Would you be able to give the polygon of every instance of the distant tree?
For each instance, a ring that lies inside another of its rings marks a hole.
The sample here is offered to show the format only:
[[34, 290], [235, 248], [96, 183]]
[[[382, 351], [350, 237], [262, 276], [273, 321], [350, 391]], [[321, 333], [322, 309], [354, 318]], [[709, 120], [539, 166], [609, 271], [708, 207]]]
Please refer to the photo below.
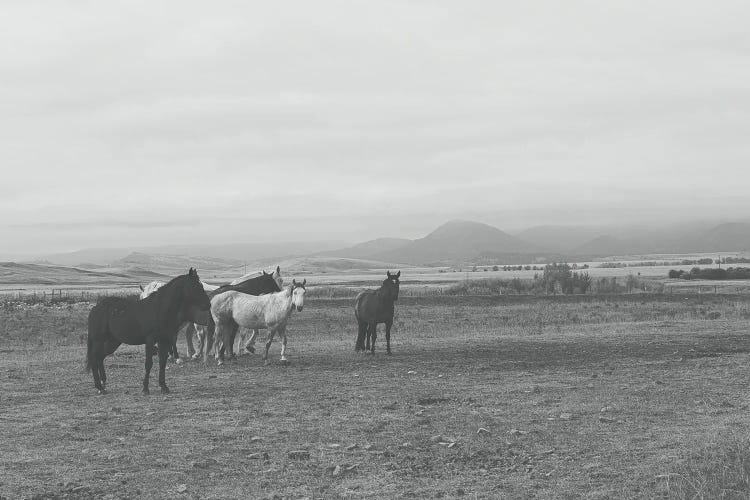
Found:
[[497, 271], [499, 270], [498, 266], [496, 265], [495, 264], [492, 268], [492, 270], [496, 272]]

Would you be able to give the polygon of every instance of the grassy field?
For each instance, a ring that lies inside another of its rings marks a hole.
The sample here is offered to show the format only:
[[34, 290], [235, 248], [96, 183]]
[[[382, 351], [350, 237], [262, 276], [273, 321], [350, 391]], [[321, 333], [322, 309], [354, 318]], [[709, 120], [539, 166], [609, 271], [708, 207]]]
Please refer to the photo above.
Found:
[[599, 297], [403, 297], [398, 301], [392, 356], [384, 355], [384, 333], [379, 337], [376, 356], [354, 354], [355, 329], [351, 301], [309, 297], [303, 312], [292, 316], [288, 352], [290, 367], [278, 364], [279, 345], [272, 346], [272, 363], [264, 367], [258, 355], [244, 356], [221, 367], [194, 362], [169, 366], [167, 378], [172, 394], [142, 396], [143, 348], [124, 346], [106, 360], [109, 395], [97, 396], [90, 375], [83, 371], [88, 304], [6, 304], [0, 310], [0, 496], [46, 498], [626, 498], [747, 498], [750, 493], [750, 430], [748, 389], [750, 295], [644, 295]]

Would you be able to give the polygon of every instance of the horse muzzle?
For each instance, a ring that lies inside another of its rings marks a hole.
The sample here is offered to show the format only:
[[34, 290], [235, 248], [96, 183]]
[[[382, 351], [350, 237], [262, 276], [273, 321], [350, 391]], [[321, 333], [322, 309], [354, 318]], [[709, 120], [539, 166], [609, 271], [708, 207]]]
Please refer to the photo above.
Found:
[[300, 312], [303, 310], [303, 306], [295, 306], [297, 311]]
[[210, 309], [207, 310], [197, 310], [193, 312], [192, 317], [192, 321], [197, 324], [203, 326], [208, 326], [211, 316]]

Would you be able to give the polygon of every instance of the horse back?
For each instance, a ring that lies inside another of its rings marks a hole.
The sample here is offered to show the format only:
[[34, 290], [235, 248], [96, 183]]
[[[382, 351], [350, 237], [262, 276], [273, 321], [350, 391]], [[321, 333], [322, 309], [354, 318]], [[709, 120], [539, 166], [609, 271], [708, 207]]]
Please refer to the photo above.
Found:
[[144, 343], [146, 335], [156, 326], [156, 315], [151, 309], [155, 306], [143, 307], [154, 302], [148, 298], [139, 301], [135, 301], [121, 297], [105, 297], [94, 306], [89, 313], [88, 323], [90, 335], [101, 336], [111, 336], [124, 343], [136, 345]]

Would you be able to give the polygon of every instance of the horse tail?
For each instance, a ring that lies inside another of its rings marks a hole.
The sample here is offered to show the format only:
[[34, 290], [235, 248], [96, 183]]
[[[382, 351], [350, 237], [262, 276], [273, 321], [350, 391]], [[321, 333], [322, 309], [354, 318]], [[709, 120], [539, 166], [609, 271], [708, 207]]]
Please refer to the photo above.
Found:
[[360, 320], [359, 313], [359, 312], [361, 301], [363, 297], [367, 292], [366, 290], [358, 293], [355, 299], [355, 303], [354, 308], [355, 317], [358, 321]]
[[93, 340], [91, 334], [89, 332], [87, 343], [86, 363], [85, 367], [87, 372], [91, 372], [93, 364]]
[[96, 335], [97, 323], [98, 323], [97, 318], [101, 313], [99, 312], [100, 308], [100, 304], [98, 303], [93, 307], [89, 313], [88, 318], [87, 352], [86, 355], [86, 371], [91, 372], [92, 368], [96, 365], [94, 344], [94, 340]]

